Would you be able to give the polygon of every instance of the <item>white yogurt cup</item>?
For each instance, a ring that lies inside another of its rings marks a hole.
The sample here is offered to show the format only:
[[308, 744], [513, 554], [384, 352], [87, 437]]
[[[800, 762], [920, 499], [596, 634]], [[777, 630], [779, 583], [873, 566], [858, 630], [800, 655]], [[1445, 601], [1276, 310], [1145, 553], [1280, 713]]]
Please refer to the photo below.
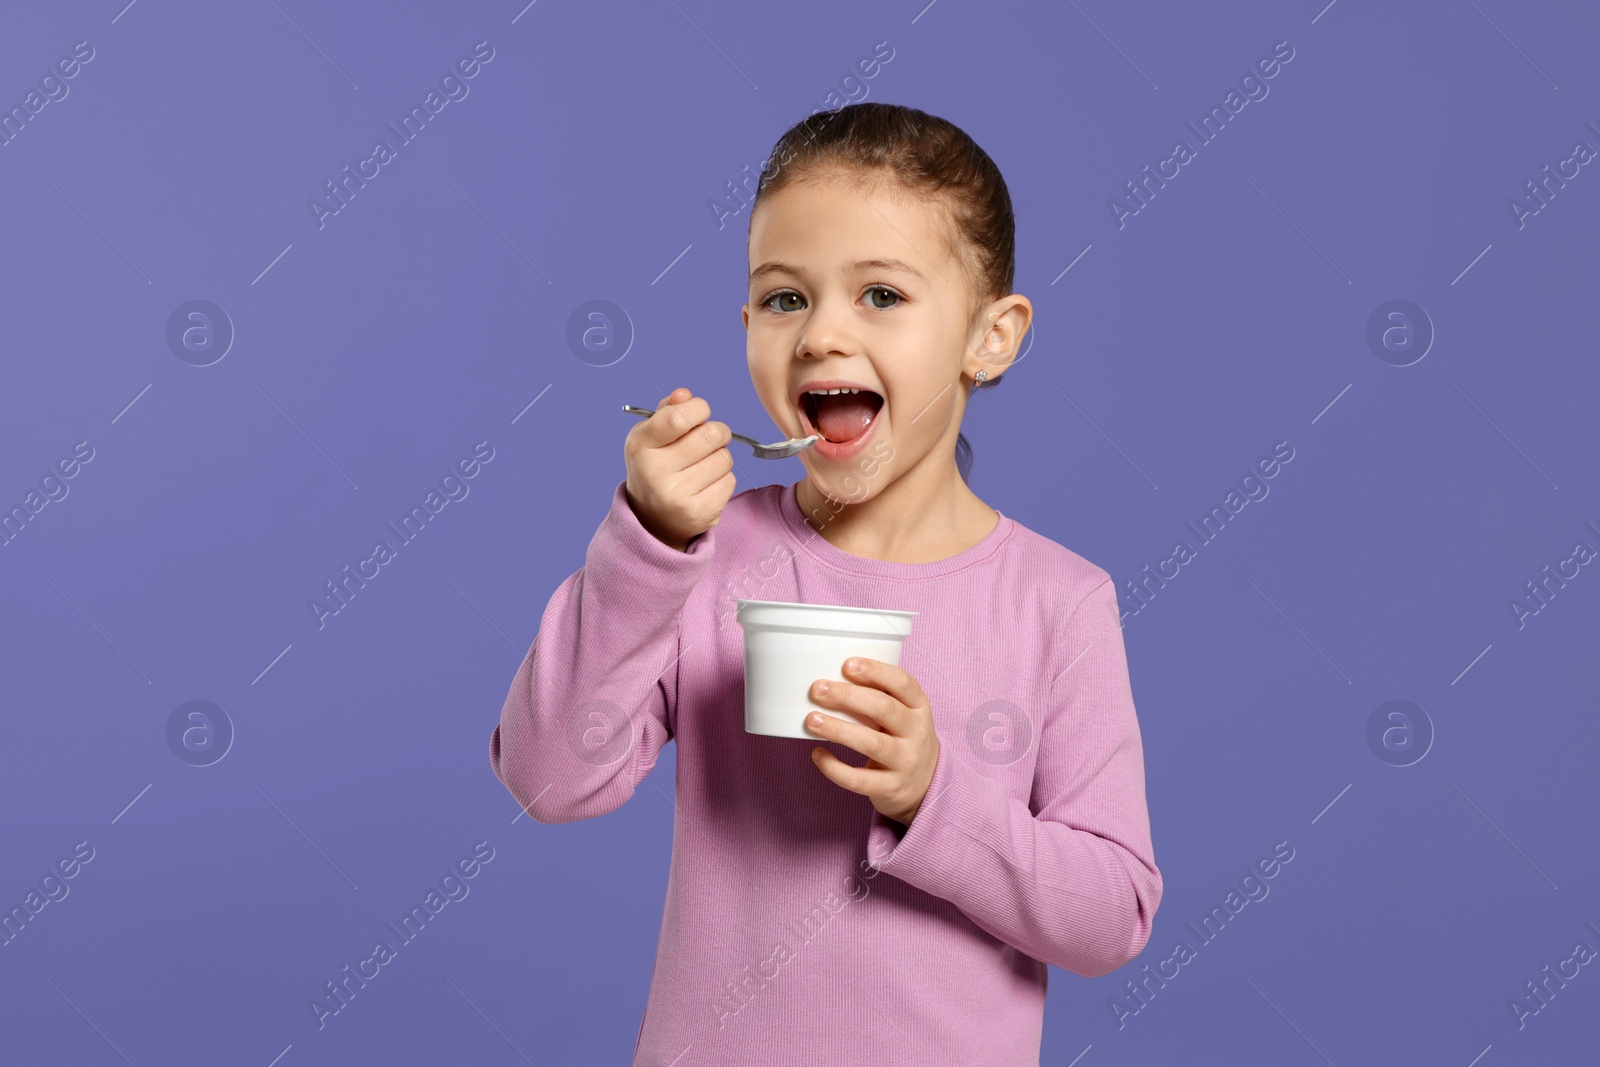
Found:
[[825, 707], [811, 700], [810, 689], [817, 679], [845, 681], [842, 676], [843, 661], [852, 656], [861, 656], [898, 666], [904, 638], [910, 634], [913, 612], [839, 606], [737, 599], [737, 618], [744, 632], [745, 697], [745, 730], [753, 734], [821, 740], [803, 726], [805, 717], [814, 710], [876, 729], [876, 725], [840, 709]]

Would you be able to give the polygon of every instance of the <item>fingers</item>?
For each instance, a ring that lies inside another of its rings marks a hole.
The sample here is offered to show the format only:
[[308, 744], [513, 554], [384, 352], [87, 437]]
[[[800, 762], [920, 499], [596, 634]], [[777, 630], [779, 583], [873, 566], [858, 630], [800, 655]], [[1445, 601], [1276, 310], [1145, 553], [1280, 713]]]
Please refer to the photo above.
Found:
[[633, 429], [639, 447], [658, 450], [669, 472], [685, 471], [732, 440], [731, 432], [725, 423], [708, 421], [712, 410], [704, 398], [694, 397], [688, 389], [678, 388], [658, 405], [656, 413]]
[[852, 658], [858, 666], [851, 667], [848, 659], [842, 669], [843, 676], [861, 684], [881, 690], [908, 708], [919, 707], [928, 701], [916, 679], [908, 672], [897, 666], [875, 659], [857, 656]]
[[691, 396], [679, 402], [670, 402], [672, 398], [689, 392], [685, 389], [679, 389], [661, 402], [655, 413], [635, 428], [642, 446], [652, 448], [662, 448], [675, 442], [710, 417], [710, 405], [705, 399]]
[[733, 472], [734, 462], [731, 451], [724, 447], [719, 447], [683, 470], [680, 476], [680, 483], [685, 493], [692, 496], [722, 488], [725, 481], [736, 482]]
[[927, 698], [914, 677], [894, 665], [860, 656], [848, 659], [841, 673], [862, 683], [818, 679], [810, 689], [811, 700], [826, 708], [837, 708], [863, 720], [859, 723], [816, 711], [803, 720], [808, 733], [851, 749], [868, 758], [865, 767], [851, 766], [825, 747], [814, 747], [809, 755], [821, 774], [841, 787], [870, 798], [875, 809], [886, 817], [909, 826], [919, 812], [939, 756], [939, 744]]
[[[894, 769], [897, 764], [895, 739], [888, 733], [823, 713], [814, 712], [807, 716], [805, 723], [806, 729], [821, 738], [837, 742], [861, 754], [880, 767]], [[812, 722], [814, 717], [821, 717], [819, 722]]]
[[814, 763], [824, 775], [836, 784], [857, 794], [872, 796], [878, 787], [874, 779], [890, 772], [853, 767], [825, 748], [818, 747], [813, 749], [811, 754]]
[[624, 445], [628, 502], [646, 529], [660, 541], [683, 552], [689, 541], [716, 525], [735, 488], [732, 454], [724, 446], [732, 437], [725, 424], [709, 421], [710, 407], [706, 400], [694, 397], [688, 388], [678, 388], [663, 398], [649, 417], [629, 429]]
[[732, 441], [731, 432], [725, 423], [717, 421], [701, 421], [672, 442], [659, 450], [667, 467], [682, 471], [688, 470], [719, 451], [728, 453], [728, 466], [731, 467], [732, 457], [726, 446]]
[[[894, 695], [872, 686], [881, 684], [872, 673], [875, 667], [899, 670], [877, 661], [862, 659], [868, 665], [865, 669], [845, 670], [846, 677], [874, 678], [868, 685], [820, 679], [813, 686], [809, 696], [817, 703], [830, 708], [837, 707], [867, 720], [883, 731], [901, 737], [910, 735], [913, 724], [908, 717], [912, 710]], [[817, 687], [825, 683], [827, 688], [823, 690]]]

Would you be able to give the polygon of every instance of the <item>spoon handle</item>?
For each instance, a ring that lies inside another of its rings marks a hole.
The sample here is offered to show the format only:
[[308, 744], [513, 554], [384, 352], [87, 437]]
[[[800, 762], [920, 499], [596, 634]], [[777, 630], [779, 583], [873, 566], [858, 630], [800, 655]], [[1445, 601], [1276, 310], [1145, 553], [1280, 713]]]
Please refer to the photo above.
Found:
[[[622, 410], [646, 418], [652, 416], [655, 412], [641, 407], [624, 404]], [[761, 446], [761, 442], [747, 436], [730, 431], [731, 437], [755, 446]]]

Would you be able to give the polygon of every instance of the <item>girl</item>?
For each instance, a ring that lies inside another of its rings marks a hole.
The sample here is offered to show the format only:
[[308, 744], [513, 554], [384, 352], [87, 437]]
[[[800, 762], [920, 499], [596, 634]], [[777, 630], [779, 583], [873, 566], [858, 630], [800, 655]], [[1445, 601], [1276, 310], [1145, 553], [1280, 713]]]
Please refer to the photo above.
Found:
[[[993, 387], [1016, 357], [1033, 308], [1013, 292], [1013, 215], [1007, 188], [992, 160], [957, 126], [913, 108], [864, 102], [808, 117], [783, 135], [764, 170], [750, 216], [747, 360], [754, 389], [787, 436], [823, 435], [802, 457], [804, 480], [734, 492], [729, 432], [688, 389], [676, 389], [626, 435], [626, 472], [578, 570], [552, 596], [490, 740], [491, 767], [531, 817], [546, 823], [598, 817], [628, 801], [670, 738], [678, 743], [673, 853], [657, 957], [633, 1063], [643, 1066], [929, 1063], [1013, 1067], [1038, 1064], [1048, 963], [1089, 978], [1117, 970], [1145, 947], [1163, 890], [1148, 826], [1141, 747], [1112, 580], [1105, 570], [982, 502], [956, 462], [969, 390]], [[743, 731], [743, 644], [734, 598], [918, 611], [899, 667], [866, 658], [813, 687], [813, 699], [872, 725], [814, 715], [815, 746]]]

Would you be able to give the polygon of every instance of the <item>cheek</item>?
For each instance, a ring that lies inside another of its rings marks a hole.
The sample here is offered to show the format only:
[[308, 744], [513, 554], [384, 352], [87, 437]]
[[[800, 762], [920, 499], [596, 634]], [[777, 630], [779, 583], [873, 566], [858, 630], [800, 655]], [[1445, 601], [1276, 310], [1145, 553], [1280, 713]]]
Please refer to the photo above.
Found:
[[775, 419], [789, 418], [791, 422], [798, 420], [790, 413], [793, 406], [788, 395], [789, 387], [787, 368], [783, 361], [766, 352], [752, 347], [747, 360], [751, 383], [759, 399]]
[[[903, 440], [934, 440], [942, 434], [948, 422], [954, 387], [931, 386], [926, 379], [919, 381], [907, 381], [891, 394], [896, 397], [889, 412], [896, 436]], [[893, 382], [888, 385], [893, 390]]]

